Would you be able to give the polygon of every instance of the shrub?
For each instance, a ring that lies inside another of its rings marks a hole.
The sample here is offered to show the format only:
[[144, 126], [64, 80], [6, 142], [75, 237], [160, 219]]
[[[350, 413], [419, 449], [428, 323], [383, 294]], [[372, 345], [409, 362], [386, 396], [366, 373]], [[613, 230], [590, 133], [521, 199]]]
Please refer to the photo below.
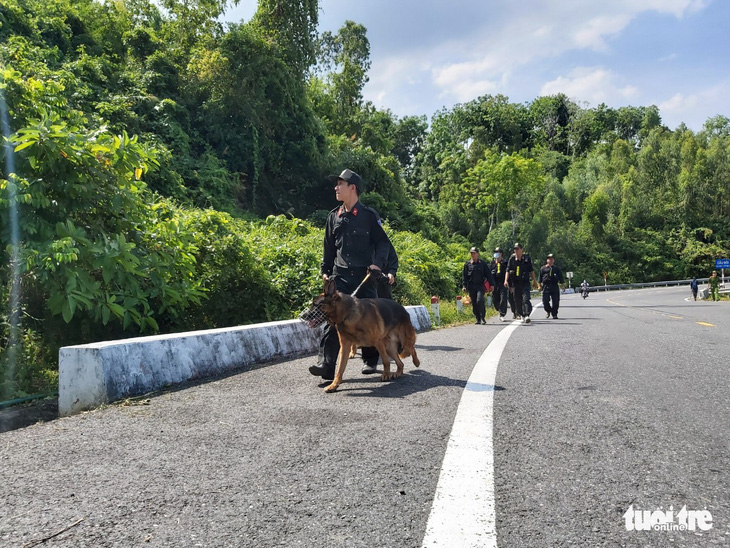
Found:
[[250, 233], [254, 230], [249, 222], [234, 219], [230, 215], [212, 210], [202, 210], [189, 208], [174, 211], [182, 223], [182, 229], [192, 236], [197, 250], [195, 254], [196, 264], [193, 274], [205, 291], [205, 296], [199, 304], [188, 307], [184, 319], [173, 326], [175, 330], [183, 330], [222, 327], [281, 319], [290, 315], [287, 302], [271, 279], [266, 267], [262, 262], [259, 248], [251, 246]]

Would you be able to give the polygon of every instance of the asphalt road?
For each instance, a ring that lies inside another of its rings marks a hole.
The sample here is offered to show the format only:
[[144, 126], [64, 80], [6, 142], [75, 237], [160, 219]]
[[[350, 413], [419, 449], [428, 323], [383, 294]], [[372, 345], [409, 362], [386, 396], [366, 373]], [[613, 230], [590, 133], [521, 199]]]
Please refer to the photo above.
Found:
[[[506, 389], [495, 392], [494, 429], [496, 502], [499, 546], [709, 546], [730, 544], [730, 411], [728, 366], [730, 362], [730, 303], [688, 302], [688, 288], [669, 288], [591, 294], [585, 301], [577, 296], [565, 299], [560, 320], [545, 320], [541, 309], [532, 315], [539, 320], [515, 332], [501, 359], [496, 381]], [[675, 516], [685, 505], [688, 511], [709, 510], [714, 527], [708, 531], [626, 531], [624, 516], [629, 507], [641, 511], [674, 510]]]
[[[263, 365], [235, 375], [0, 434], [0, 546], [32, 546], [46, 538], [42, 546], [275, 547], [421, 547], [452, 424], [470, 371], [496, 334], [506, 326], [492, 319], [487, 326], [469, 325], [419, 334], [417, 346], [422, 365], [418, 370], [406, 359], [406, 375], [387, 384], [360, 374], [359, 360], [351, 360], [341, 390], [331, 395], [306, 370], [313, 357]], [[511, 335], [498, 366], [493, 411], [497, 541], [499, 546], [709, 546], [730, 544], [730, 405], [728, 401], [729, 303], [686, 302], [686, 287], [593, 294], [585, 301], [576, 295], [564, 296], [559, 320], [546, 320], [538, 307], [530, 325], [520, 325]], [[626, 510], [665, 511], [672, 505], [673, 511], [709, 511], [713, 527], [706, 531], [626, 531]]]

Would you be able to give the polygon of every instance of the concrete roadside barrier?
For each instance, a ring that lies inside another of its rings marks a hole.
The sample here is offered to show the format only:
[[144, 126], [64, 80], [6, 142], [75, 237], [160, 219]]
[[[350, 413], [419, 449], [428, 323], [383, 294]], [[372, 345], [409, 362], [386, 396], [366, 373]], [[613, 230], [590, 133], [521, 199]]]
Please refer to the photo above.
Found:
[[[310, 329], [299, 320], [286, 320], [244, 326], [153, 336], [64, 347], [59, 350], [59, 416], [66, 416], [128, 397], [136, 396], [188, 381], [237, 371], [253, 364], [313, 353], [318, 350], [321, 329]], [[417, 332], [430, 329], [430, 317], [425, 306], [406, 306]]]

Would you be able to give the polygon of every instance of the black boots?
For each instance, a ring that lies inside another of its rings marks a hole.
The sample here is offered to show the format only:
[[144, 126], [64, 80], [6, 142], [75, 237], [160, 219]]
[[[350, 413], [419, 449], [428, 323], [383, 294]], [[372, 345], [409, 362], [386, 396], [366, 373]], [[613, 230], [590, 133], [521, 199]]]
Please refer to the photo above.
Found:
[[334, 367], [331, 367], [324, 364], [317, 364], [309, 367], [309, 371], [312, 375], [317, 376], [321, 376], [325, 380], [333, 380], [334, 378], [335, 371]]

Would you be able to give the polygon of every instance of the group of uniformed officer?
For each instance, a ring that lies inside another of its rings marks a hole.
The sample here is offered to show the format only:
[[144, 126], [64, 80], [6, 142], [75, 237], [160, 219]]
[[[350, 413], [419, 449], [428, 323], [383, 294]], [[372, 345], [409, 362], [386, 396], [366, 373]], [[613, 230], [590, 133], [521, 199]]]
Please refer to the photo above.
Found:
[[532, 287], [542, 289], [543, 306], [546, 312], [546, 317], [558, 318], [558, 312], [561, 288], [564, 283], [562, 271], [554, 263], [554, 254], [549, 254], [545, 265], [540, 268], [539, 279], [536, 279], [531, 257], [523, 251], [523, 246], [518, 241], [513, 247], [514, 252], [508, 259], [504, 258], [501, 247], [494, 249], [493, 260], [487, 265], [480, 260], [478, 249], [473, 247], [470, 251], [472, 258], [464, 264], [462, 276], [462, 288], [469, 292], [477, 325], [485, 322], [484, 301], [485, 281], [488, 281], [492, 289], [493, 305], [498, 312], [500, 322], [506, 321], [507, 307], [509, 303], [514, 319], [520, 319], [525, 323], [529, 323], [532, 310], [530, 291]]

